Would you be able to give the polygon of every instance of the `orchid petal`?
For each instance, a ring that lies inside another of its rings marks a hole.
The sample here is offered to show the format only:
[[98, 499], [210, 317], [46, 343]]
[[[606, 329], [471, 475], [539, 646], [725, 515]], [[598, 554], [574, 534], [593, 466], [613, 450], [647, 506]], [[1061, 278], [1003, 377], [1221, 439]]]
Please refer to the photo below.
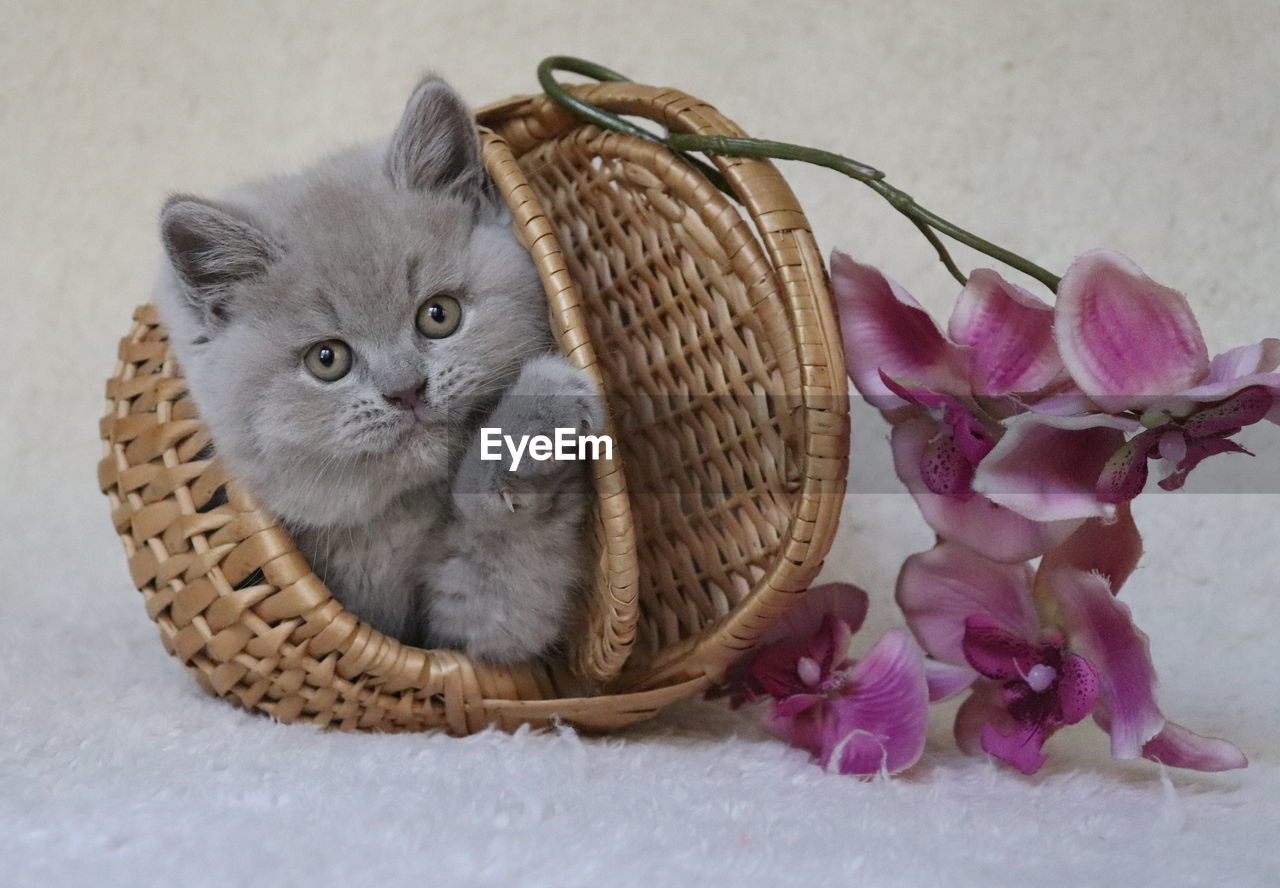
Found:
[[1114, 522], [1107, 522], [1101, 519], [1091, 519], [1085, 523], [1062, 544], [1045, 555], [1040, 570], [1042, 574], [1064, 567], [1099, 573], [1107, 579], [1113, 594], [1117, 593], [1139, 563], [1143, 550], [1141, 537], [1132, 516], [1131, 506], [1127, 503], [1117, 504]]
[[986, 678], [1004, 681], [1023, 678], [1045, 660], [1041, 646], [1032, 643], [1005, 630], [989, 617], [982, 615], [973, 615], [965, 619], [962, 641], [962, 650], [969, 665]]
[[1046, 580], [1059, 607], [1070, 648], [1087, 659], [1098, 673], [1101, 698], [1110, 714], [1111, 753], [1115, 758], [1133, 758], [1141, 754], [1142, 746], [1162, 728], [1164, 720], [1155, 701], [1156, 674], [1151, 661], [1147, 636], [1134, 625], [1128, 607], [1113, 596], [1105, 579], [1098, 575], [1070, 569], [1052, 570]]
[[1006, 421], [1007, 431], [990, 454], [978, 467], [973, 482], [975, 491], [1029, 519], [1043, 521], [1109, 517], [1114, 513], [1114, 506], [1101, 500], [1096, 491], [1098, 479], [1109, 459], [1124, 443], [1124, 430], [1134, 425], [1127, 421], [1103, 415], [1076, 417], [1051, 417], [1022, 414]]
[[1248, 760], [1239, 749], [1226, 740], [1199, 735], [1175, 723], [1166, 721], [1163, 729], [1143, 746], [1142, 756], [1169, 766], [1204, 771], [1220, 771], [1247, 767]]
[[848, 624], [829, 613], [822, 619], [818, 630], [808, 635], [803, 635], [762, 647], [756, 655], [748, 668], [748, 679], [769, 695], [777, 698], [807, 693], [812, 689], [799, 676], [798, 667], [802, 658], [817, 662], [822, 677], [826, 677], [844, 660], [851, 634]]
[[970, 667], [951, 665], [931, 658], [925, 660], [925, 671], [930, 703], [941, 702], [959, 693], [972, 685], [976, 675]]
[[762, 693], [777, 698], [808, 693], [813, 687], [801, 674], [801, 663], [811, 663], [818, 671], [820, 680], [827, 677], [845, 661], [849, 640], [861, 625], [867, 612], [868, 600], [866, 593], [858, 587], [844, 583], [829, 583], [808, 589], [796, 604], [775, 619], [761, 639], [759, 651], [745, 665], [733, 668], [727, 678], [731, 686], [738, 688], [730, 694], [735, 703], [754, 702]]
[[903, 402], [885, 387], [880, 376], [881, 372], [897, 379], [911, 380], [932, 391], [964, 394], [968, 389], [968, 355], [945, 339], [932, 319], [906, 291], [872, 267], [860, 264], [841, 251], [834, 251], [830, 263], [832, 292], [841, 326], [848, 375], [859, 391], [882, 411], [901, 406]]
[[1095, 492], [1100, 502], [1112, 504], [1127, 503], [1138, 496], [1146, 486], [1150, 471], [1149, 460], [1163, 439], [1169, 433], [1152, 430], [1139, 435], [1122, 444], [1107, 460], [1097, 478]]
[[807, 655], [809, 648], [808, 639], [797, 639], [790, 643], [772, 645], [761, 649], [751, 661], [747, 671], [745, 700], [753, 703], [761, 694], [777, 698], [781, 698], [804, 693], [808, 690], [795, 673], [798, 659]]
[[1097, 249], [1081, 256], [1070, 266], [1060, 282], [1055, 310], [1055, 332], [1062, 359], [1075, 383], [1112, 413], [1145, 406], [1199, 384], [1209, 373], [1209, 359], [1201, 331], [1183, 294], [1152, 281], [1127, 256]]
[[1179, 489], [1184, 485], [1188, 475], [1202, 461], [1212, 456], [1225, 453], [1236, 453], [1253, 456], [1252, 452], [1232, 440], [1222, 437], [1212, 437], [1208, 438], [1195, 438], [1188, 442], [1188, 448], [1186, 456], [1173, 473], [1159, 482], [1160, 488], [1171, 491]]
[[957, 399], [951, 395], [938, 393], [922, 388], [909, 388], [893, 379], [893, 377], [881, 370], [879, 374], [880, 380], [887, 390], [908, 403], [924, 407], [930, 410], [942, 410], [947, 411], [957, 409], [963, 411], [963, 407]]
[[762, 723], [767, 731], [791, 745], [805, 750], [815, 757], [822, 755], [824, 739], [827, 733], [831, 714], [826, 700], [819, 698], [816, 704], [797, 709], [785, 701], [776, 701], [770, 707]]
[[947, 415], [946, 422], [951, 426], [954, 445], [971, 466], [975, 466], [988, 455], [995, 445], [996, 439], [982, 424], [968, 412], [960, 415]]
[[911, 390], [907, 389], [882, 372], [881, 380], [888, 389], [906, 401], [942, 413], [942, 420], [950, 429], [954, 446], [970, 466], [968, 474], [972, 473], [972, 467], [984, 458], [995, 445], [995, 437], [957, 398], [920, 389]]
[[[1232, 433], [1246, 426], [1259, 422], [1268, 416], [1275, 400], [1273, 394], [1264, 386], [1255, 385], [1242, 389], [1220, 403], [1207, 406], [1191, 415], [1182, 425], [1186, 435], [1195, 438]], [[1183, 460], [1161, 453], [1167, 458], [1179, 463]]]
[[851, 676], [851, 690], [848, 695], [830, 702], [832, 715], [825, 740], [821, 764], [847, 774], [873, 774], [883, 770], [895, 773], [913, 765], [923, 752], [927, 723], [928, 692], [923, 656], [910, 635], [901, 629], [890, 629], [854, 667]]
[[813, 707], [825, 703], [825, 698], [821, 694], [804, 693], [778, 698], [774, 703], [771, 710], [773, 719], [786, 719], [795, 718]]
[[1025, 775], [1035, 774], [1047, 759], [1041, 748], [1049, 735], [1044, 726], [1035, 722], [1021, 722], [1016, 724], [1013, 731], [1006, 733], [989, 724], [982, 726], [980, 736], [982, 750], [1011, 765]]
[[1007, 732], [1014, 730], [1015, 723], [1004, 704], [999, 686], [980, 678], [973, 686], [973, 691], [957, 710], [953, 731], [957, 746], [967, 755], [982, 755], [981, 734], [985, 725], [993, 725]]
[[1207, 384], [1230, 381], [1243, 377], [1269, 373], [1280, 367], [1280, 339], [1266, 338], [1256, 344], [1238, 347], [1215, 356], [1211, 361], [1208, 375], [1203, 382]]
[[956, 342], [973, 348], [971, 379], [974, 392], [983, 395], [1001, 395], [1013, 392], [1031, 392], [1045, 387], [1062, 372], [1063, 366], [1053, 339], [1052, 327], [1053, 309], [1025, 290], [1010, 283], [990, 269], [978, 269], [972, 272], [956, 303], [948, 328], [950, 338]]
[[1075, 654], [1067, 654], [1063, 659], [1058, 679], [1057, 694], [1064, 724], [1074, 724], [1085, 718], [1094, 708], [1100, 693], [1100, 680], [1097, 671], [1087, 659]]
[[809, 638], [818, 632], [827, 616], [832, 615], [847, 625], [850, 634], [856, 633], [864, 621], [868, 608], [868, 597], [865, 591], [853, 584], [834, 582], [810, 587], [796, 597], [795, 602], [789, 609], [775, 617], [760, 638], [760, 645], [765, 646], [799, 638]]
[[1179, 463], [1185, 458], [1187, 450], [1186, 436], [1181, 428], [1168, 428], [1160, 434], [1157, 449], [1161, 458], [1175, 464]]
[[1077, 390], [1069, 390], [1060, 392], [1040, 398], [1019, 402], [1026, 411], [1047, 416], [1073, 416], [1099, 412], [1101, 408], [1087, 396]]
[[891, 433], [891, 444], [897, 474], [911, 493], [925, 520], [936, 533], [945, 538], [953, 539], [993, 559], [1004, 562], [1021, 562], [1038, 556], [1060, 543], [1080, 524], [1079, 520], [1063, 522], [1035, 522], [981, 497], [973, 497], [963, 500], [930, 492], [922, 474], [921, 465], [926, 446], [939, 427], [932, 420], [921, 418], [894, 427]]
[[1209, 382], [1187, 389], [1167, 401], [1162, 401], [1160, 407], [1173, 415], [1181, 417], [1194, 413], [1203, 405], [1222, 401], [1246, 389], [1259, 386], [1269, 392], [1273, 400], [1273, 411], [1265, 417], [1276, 423], [1275, 408], [1276, 402], [1280, 402], [1280, 373], [1268, 372], [1238, 377], [1230, 380], [1215, 382]]
[[[861, 626], [867, 612], [867, 597], [864, 591], [850, 584], [832, 583], [813, 587], [795, 595], [787, 609], [776, 616], [761, 637], [756, 655], [738, 660], [726, 670], [725, 685], [708, 693], [709, 697], [727, 696], [732, 707], [757, 702], [761, 696], [787, 696], [809, 691], [799, 675], [799, 661], [806, 657], [817, 662], [821, 671], [831, 669], [844, 659], [849, 636]], [[824, 628], [829, 617], [834, 617], [842, 627], [830, 626], [825, 631], [840, 631], [844, 639], [831, 639], [819, 654], [833, 659], [829, 663], [813, 656], [814, 639]]]
[[974, 464], [965, 458], [952, 435], [941, 432], [925, 445], [920, 466], [920, 473], [926, 488], [934, 494], [963, 501], [971, 499], [974, 495], [971, 485], [974, 472]]
[[912, 631], [926, 652], [940, 661], [956, 666], [969, 665], [963, 647], [966, 619], [974, 615], [989, 617], [994, 624], [1017, 637], [1030, 638], [1038, 636], [1039, 622], [1030, 594], [1032, 575], [1029, 565], [997, 563], [955, 542], [943, 541], [928, 551], [915, 554], [906, 560], [898, 578], [896, 599]]

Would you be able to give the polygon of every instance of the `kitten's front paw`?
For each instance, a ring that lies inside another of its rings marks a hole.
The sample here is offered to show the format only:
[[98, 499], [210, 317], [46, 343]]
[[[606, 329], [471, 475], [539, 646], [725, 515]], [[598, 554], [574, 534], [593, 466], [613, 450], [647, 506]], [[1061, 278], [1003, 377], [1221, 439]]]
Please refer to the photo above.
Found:
[[518, 378], [483, 424], [459, 471], [454, 486], [454, 502], [465, 511], [497, 510], [532, 518], [582, 509], [590, 495], [589, 460], [607, 451], [599, 438], [603, 433], [605, 412], [592, 379], [559, 356], [544, 355], [527, 362]]
[[512, 663], [536, 659], [552, 650], [561, 639], [569, 586], [560, 577], [548, 577], [546, 583], [518, 583], [515, 565], [495, 565], [487, 560], [481, 568], [472, 558], [456, 557], [444, 562], [435, 578], [436, 590], [428, 606], [425, 635], [430, 646], [462, 650], [469, 656], [490, 663]]

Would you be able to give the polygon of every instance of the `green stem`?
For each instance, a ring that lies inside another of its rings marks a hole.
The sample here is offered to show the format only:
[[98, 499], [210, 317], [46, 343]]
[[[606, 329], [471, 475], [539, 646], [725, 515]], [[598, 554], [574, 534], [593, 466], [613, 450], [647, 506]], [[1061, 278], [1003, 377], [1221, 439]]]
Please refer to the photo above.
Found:
[[696, 167], [722, 191], [737, 199], [728, 183], [717, 168], [690, 153], [800, 161], [834, 170], [868, 186], [911, 222], [930, 243], [949, 272], [963, 285], [966, 280], [938, 235], [944, 235], [1030, 276], [1056, 292], [1061, 278], [1020, 255], [987, 241], [916, 203], [910, 195], [887, 182], [884, 171], [835, 153], [799, 145], [760, 139], [669, 132], [659, 136], [574, 95], [555, 79], [555, 71], [574, 73], [602, 82], [626, 82], [630, 78], [598, 64], [569, 56], [554, 56], [545, 59], [538, 65], [538, 81], [548, 96], [584, 120], [605, 129], [634, 136], [665, 145]]
[[[545, 59], [538, 65], [537, 76], [540, 84], [546, 94], [559, 104], [576, 114], [580, 118], [604, 129], [633, 136], [670, 147], [669, 141], [653, 133], [599, 107], [576, 97], [554, 78], [554, 72], [558, 70], [578, 74], [602, 82], [630, 82], [629, 78], [594, 62], [567, 56], [553, 56]], [[731, 187], [717, 168], [705, 161], [682, 152], [677, 152], [720, 190], [736, 200]]]

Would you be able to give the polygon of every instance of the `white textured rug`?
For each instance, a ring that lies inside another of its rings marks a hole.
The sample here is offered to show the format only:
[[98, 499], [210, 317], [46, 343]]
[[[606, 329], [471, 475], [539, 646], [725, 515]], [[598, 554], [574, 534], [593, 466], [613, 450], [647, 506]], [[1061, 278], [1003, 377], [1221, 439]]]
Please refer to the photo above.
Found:
[[[1247, 771], [1205, 776], [1107, 760], [1102, 735], [1085, 724], [1059, 734], [1043, 773], [1028, 779], [954, 752], [942, 709], [924, 762], [901, 780], [867, 783], [824, 774], [797, 752], [761, 736], [747, 718], [694, 702], [616, 738], [586, 741], [573, 735], [348, 737], [270, 723], [205, 697], [162, 650], [133, 590], [94, 479], [101, 387], [132, 306], [144, 298], [155, 253], [154, 212], [169, 190], [213, 192], [248, 176], [290, 168], [332, 147], [385, 133], [421, 68], [437, 67], [477, 103], [532, 89], [535, 61], [557, 51], [589, 56], [639, 78], [678, 86], [715, 103], [753, 133], [829, 146], [881, 166], [927, 206], [1060, 270], [1081, 250], [1103, 244], [1129, 252], [1151, 275], [1188, 293], [1216, 351], [1280, 332], [1280, 102], [1280, 8], [1273, 2], [880, 3], [453, 3], [37, 4], [4, 1], [0, 7], [0, 322], [5, 339], [0, 426], [0, 885], [177, 884], [684, 885], [1042, 886], [1280, 885], [1280, 682], [1277, 655], [1280, 496], [1274, 493], [1160, 495], [1139, 504], [1149, 554], [1125, 594], [1152, 640], [1165, 712], [1186, 726], [1231, 737], [1254, 762]], [[862, 647], [895, 618], [887, 597], [900, 559], [930, 542], [908, 499], [885, 484], [883, 426], [863, 412], [856, 430], [853, 490], [825, 577], [862, 583], [876, 601]], [[870, 195], [823, 172], [786, 168], [822, 239], [883, 267], [939, 312], [956, 291], [913, 230]], [[1280, 461], [1280, 429], [1251, 437], [1264, 458]], [[1261, 469], [1243, 488], [1279, 489]]]

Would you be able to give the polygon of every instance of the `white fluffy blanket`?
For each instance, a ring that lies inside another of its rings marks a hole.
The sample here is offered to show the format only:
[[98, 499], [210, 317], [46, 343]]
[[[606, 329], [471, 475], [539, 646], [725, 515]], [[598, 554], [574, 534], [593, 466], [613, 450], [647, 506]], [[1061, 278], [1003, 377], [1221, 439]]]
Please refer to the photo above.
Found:
[[[1188, 495], [1149, 497], [1138, 510], [1149, 554], [1125, 594], [1152, 639], [1166, 713], [1192, 728], [1229, 735], [1254, 761], [1247, 771], [1205, 776], [1107, 760], [1102, 735], [1086, 723], [1054, 738], [1051, 765], [1031, 779], [955, 753], [942, 708], [922, 765], [896, 781], [866, 783], [821, 772], [801, 754], [759, 734], [748, 717], [693, 702], [622, 735], [351, 736], [277, 725], [205, 697], [161, 649], [129, 579], [94, 479], [101, 386], [132, 305], [144, 299], [155, 254], [154, 212], [168, 190], [214, 192], [243, 178], [294, 166], [329, 148], [386, 132], [420, 69], [435, 66], [478, 103], [533, 88], [533, 64], [551, 52], [573, 52], [710, 99], [755, 134], [819, 143], [879, 164], [926, 205], [1061, 270], [1078, 251], [1100, 244], [1126, 250], [1156, 278], [1187, 291], [1216, 350], [1280, 333], [1280, 102], [1280, 9], [1273, 2], [881, 3], [436, 3], [411, 0], [371, 4], [0, 4], [0, 327], [5, 339], [0, 426], [0, 885], [588, 885], [1147, 886], [1280, 884], [1280, 683], [1275, 638], [1280, 619], [1277, 473], [1257, 470], [1233, 496], [1207, 480]], [[895, 619], [888, 595], [900, 559], [930, 542], [908, 499], [887, 483], [883, 425], [859, 412], [854, 472], [840, 537], [824, 576], [866, 585], [876, 604], [862, 647]], [[823, 241], [884, 267], [939, 312], [956, 291], [914, 231], [869, 194], [824, 172], [786, 168]], [[1280, 430], [1264, 428], [1250, 439], [1266, 461], [1280, 461]]]

